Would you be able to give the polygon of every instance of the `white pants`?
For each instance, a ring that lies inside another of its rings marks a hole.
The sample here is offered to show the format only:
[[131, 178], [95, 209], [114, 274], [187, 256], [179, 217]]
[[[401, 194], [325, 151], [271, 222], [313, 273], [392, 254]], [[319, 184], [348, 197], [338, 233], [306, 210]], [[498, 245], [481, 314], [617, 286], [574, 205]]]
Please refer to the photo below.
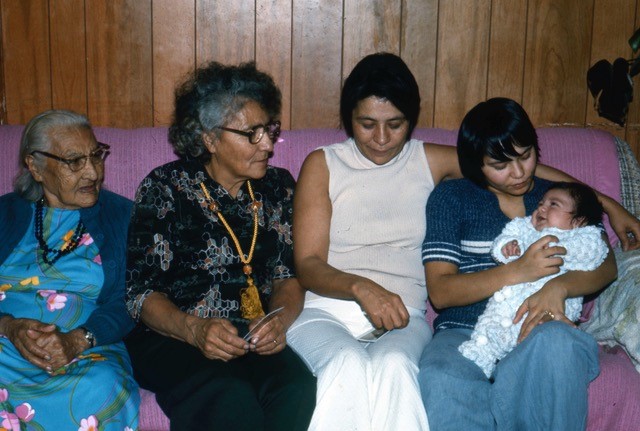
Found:
[[422, 311], [409, 308], [411, 318], [407, 328], [393, 330], [374, 343], [359, 342], [339, 319], [325, 310], [306, 307], [287, 333], [287, 342], [303, 359], [317, 377], [317, 405], [308, 430], [313, 431], [355, 430], [362, 431], [429, 431], [428, 424], [417, 381], [418, 363], [425, 346], [433, 335]]

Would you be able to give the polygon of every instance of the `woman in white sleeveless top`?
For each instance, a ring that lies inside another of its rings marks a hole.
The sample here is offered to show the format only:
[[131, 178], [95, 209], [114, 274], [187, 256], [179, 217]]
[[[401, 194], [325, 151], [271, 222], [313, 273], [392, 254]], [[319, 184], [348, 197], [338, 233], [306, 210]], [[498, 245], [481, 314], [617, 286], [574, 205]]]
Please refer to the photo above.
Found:
[[[304, 311], [287, 333], [288, 342], [306, 361], [318, 378], [317, 407], [309, 430], [428, 430], [428, 425], [416, 378], [418, 360], [424, 347], [431, 338], [431, 330], [424, 318], [427, 296], [420, 252], [426, 226], [424, 212], [427, 199], [434, 186], [444, 178], [460, 176], [455, 149], [409, 139], [418, 119], [420, 100], [418, 85], [405, 63], [394, 54], [373, 54], [360, 61], [345, 82], [341, 98], [341, 118], [349, 140], [319, 149], [310, 154], [304, 163], [296, 190], [294, 209], [295, 260], [301, 283], [308, 289]], [[374, 342], [359, 341], [376, 328], [392, 330]]]

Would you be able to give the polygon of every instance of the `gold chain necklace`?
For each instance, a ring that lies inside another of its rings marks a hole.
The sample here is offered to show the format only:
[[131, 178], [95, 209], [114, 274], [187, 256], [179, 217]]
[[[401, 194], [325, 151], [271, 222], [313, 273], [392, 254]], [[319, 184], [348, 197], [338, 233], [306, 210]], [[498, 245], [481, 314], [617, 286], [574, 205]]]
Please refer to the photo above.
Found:
[[265, 315], [260, 299], [258, 291], [251, 276], [252, 272], [251, 262], [257, 241], [258, 227], [258, 213], [261, 203], [256, 201], [250, 182], [247, 179], [247, 187], [252, 201], [251, 208], [253, 215], [253, 234], [249, 254], [245, 256], [238, 238], [235, 234], [227, 221], [220, 211], [218, 205], [211, 197], [207, 187], [203, 182], [199, 183], [207, 202], [208, 206], [211, 211], [215, 211], [218, 217], [231, 237], [237, 249], [240, 261], [244, 264], [243, 271], [247, 278], [247, 287], [241, 290], [241, 309], [242, 317], [246, 319], [251, 320]]

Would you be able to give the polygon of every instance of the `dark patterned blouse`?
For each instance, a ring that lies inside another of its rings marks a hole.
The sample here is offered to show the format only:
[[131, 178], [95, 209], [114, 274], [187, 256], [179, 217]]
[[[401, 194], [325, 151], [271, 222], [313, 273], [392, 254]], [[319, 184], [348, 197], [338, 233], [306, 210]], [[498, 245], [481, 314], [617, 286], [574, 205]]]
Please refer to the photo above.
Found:
[[[238, 324], [246, 323], [240, 313], [240, 289], [247, 287], [247, 279], [234, 242], [215, 212], [211, 210], [200, 185], [203, 181], [215, 203], [239, 240], [243, 253], [248, 254], [251, 246], [254, 219], [251, 207], [252, 201], [245, 182], [236, 198], [232, 198], [223, 187], [209, 177], [203, 165], [199, 162], [178, 160], [157, 168], [146, 177], [138, 188], [129, 231], [127, 281], [127, 304], [130, 314], [138, 321], [143, 300], [152, 292], [163, 293], [183, 311], [197, 316], [226, 318]], [[294, 180], [290, 173], [284, 169], [269, 167], [265, 176], [259, 180], [251, 180], [254, 196], [261, 204], [258, 214], [259, 226], [254, 254], [250, 263], [253, 270], [252, 277], [258, 289], [263, 308], [267, 313], [273, 280], [294, 277], [292, 239], [291, 233]]]

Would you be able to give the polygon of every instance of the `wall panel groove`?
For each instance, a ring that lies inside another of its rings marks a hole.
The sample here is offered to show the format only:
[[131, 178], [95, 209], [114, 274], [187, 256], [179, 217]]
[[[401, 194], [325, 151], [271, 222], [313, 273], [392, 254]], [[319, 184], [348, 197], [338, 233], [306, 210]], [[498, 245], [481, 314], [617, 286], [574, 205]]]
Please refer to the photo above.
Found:
[[398, 52], [412, 69], [421, 88], [422, 105], [419, 126], [456, 128], [467, 110], [486, 97], [505, 96], [522, 102], [536, 125], [570, 125], [602, 128], [628, 140], [638, 156], [640, 151], [640, 93], [631, 107], [625, 129], [597, 116], [586, 83], [586, 70], [599, 59], [631, 56], [627, 41], [640, 21], [638, 0], [402, 0], [110, 0], [106, 2], [78, 0], [0, 0], [0, 123], [23, 124], [40, 111], [54, 107], [86, 112], [96, 126], [141, 127], [167, 125], [171, 120], [174, 87], [197, 65], [213, 60], [228, 63], [254, 61], [272, 76], [283, 92], [282, 122], [285, 128], [337, 127], [340, 86], [354, 64], [364, 55], [378, 51]]

